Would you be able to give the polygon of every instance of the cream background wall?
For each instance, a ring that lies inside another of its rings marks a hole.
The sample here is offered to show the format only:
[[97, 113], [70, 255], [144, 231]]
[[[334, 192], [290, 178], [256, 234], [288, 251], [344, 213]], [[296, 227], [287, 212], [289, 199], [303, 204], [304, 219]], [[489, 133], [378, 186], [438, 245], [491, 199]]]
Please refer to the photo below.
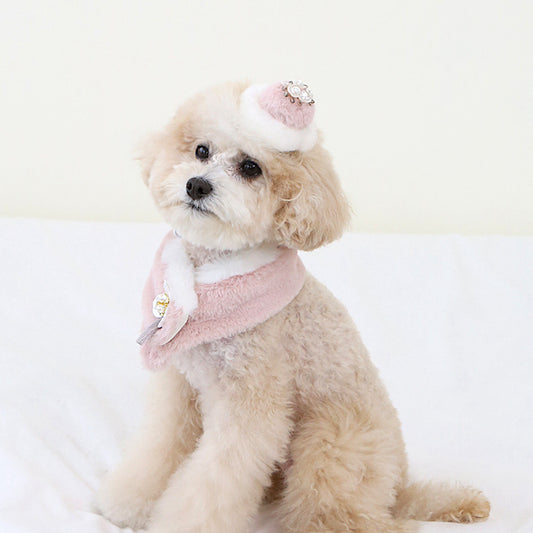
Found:
[[142, 185], [132, 155], [136, 143], [167, 120], [180, 102], [198, 89], [223, 80], [247, 78], [256, 81], [301, 78], [309, 82], [317, 98], [317, 117], [356, 212], [353, 228], [358, 231], [533, 234], [533, 39], [533, 3], [527, 0], [318, 1], [162, 1], [139, 2], [114, 0], [84, 2], [30, 0], [0, 3], [0, 215], [103, 220], [159, 220]]

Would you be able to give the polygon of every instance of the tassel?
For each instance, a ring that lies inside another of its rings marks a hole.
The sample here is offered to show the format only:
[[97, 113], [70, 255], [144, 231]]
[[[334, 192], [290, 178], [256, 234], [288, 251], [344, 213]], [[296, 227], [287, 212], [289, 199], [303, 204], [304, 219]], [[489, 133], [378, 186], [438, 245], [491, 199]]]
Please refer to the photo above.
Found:
[[137, 339], [136, 341], [139, 345], [143, 345], [156, 331], [156, 330], [161, 328], [162, 326], [160, 324], [162, 320], [162, 316], [161, 318], [159, 318], [147, 327], [141, 334]]

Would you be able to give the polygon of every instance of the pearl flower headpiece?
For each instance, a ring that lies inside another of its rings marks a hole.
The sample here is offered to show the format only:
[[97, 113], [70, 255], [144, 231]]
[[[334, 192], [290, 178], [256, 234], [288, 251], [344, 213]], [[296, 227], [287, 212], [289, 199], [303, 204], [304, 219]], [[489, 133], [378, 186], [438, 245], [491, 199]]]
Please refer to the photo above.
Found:
[[300, 104], [306, 104], [313, 105], [315, 101], [311, 92], [307, 84], [299, 80], [295, 82], [291, 81], [283, 82], [282, 85], [284, 89], [286, 97], [290, 98], [291, 102], [295, 103], [296, 100]]

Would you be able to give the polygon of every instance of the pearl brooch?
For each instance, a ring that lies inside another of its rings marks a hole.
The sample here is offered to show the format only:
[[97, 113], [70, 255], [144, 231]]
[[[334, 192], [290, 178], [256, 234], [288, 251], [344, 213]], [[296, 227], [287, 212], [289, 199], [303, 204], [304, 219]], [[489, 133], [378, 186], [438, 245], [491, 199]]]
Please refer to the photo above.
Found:
[[166, 292], [158, 294], [153, 300], [152, 307], [153, 315], [157, 318], [162, 318], [165, 314], [167, 309], [170, 302], [170, 298]]
[[290, 98], [291, 102], [294, 103], [297, 101], [300, 105], [305, 104], [313, 105], [315, 102], [312, 93], [309, 88], [307, 84], [299, 80], [295, 82], [292, 81], [284, 82], [282, 84], [284, 91], [286, 97]]

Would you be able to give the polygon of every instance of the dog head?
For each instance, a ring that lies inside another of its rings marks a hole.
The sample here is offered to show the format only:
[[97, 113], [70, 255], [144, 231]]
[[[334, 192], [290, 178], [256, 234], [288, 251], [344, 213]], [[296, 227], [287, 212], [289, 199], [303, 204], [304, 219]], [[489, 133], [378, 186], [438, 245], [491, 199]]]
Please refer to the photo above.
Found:
[[286, 85], [278, 84], [268, 87], [234, 83], [230, 83], [204, 91], [187, 101], [179, 110], [164, 130], [149, 139], [140, 158], [144, 180], [165, 220], [187, 241], [211, 249], [234, 250], [268, 241], [303, 250], [311, 250], [339, 237], [348, 224], [350, 210], [332, 165], [330, 156], [324, 148], [312, 122], [311, 102], [296, 100], [288, 93]]

